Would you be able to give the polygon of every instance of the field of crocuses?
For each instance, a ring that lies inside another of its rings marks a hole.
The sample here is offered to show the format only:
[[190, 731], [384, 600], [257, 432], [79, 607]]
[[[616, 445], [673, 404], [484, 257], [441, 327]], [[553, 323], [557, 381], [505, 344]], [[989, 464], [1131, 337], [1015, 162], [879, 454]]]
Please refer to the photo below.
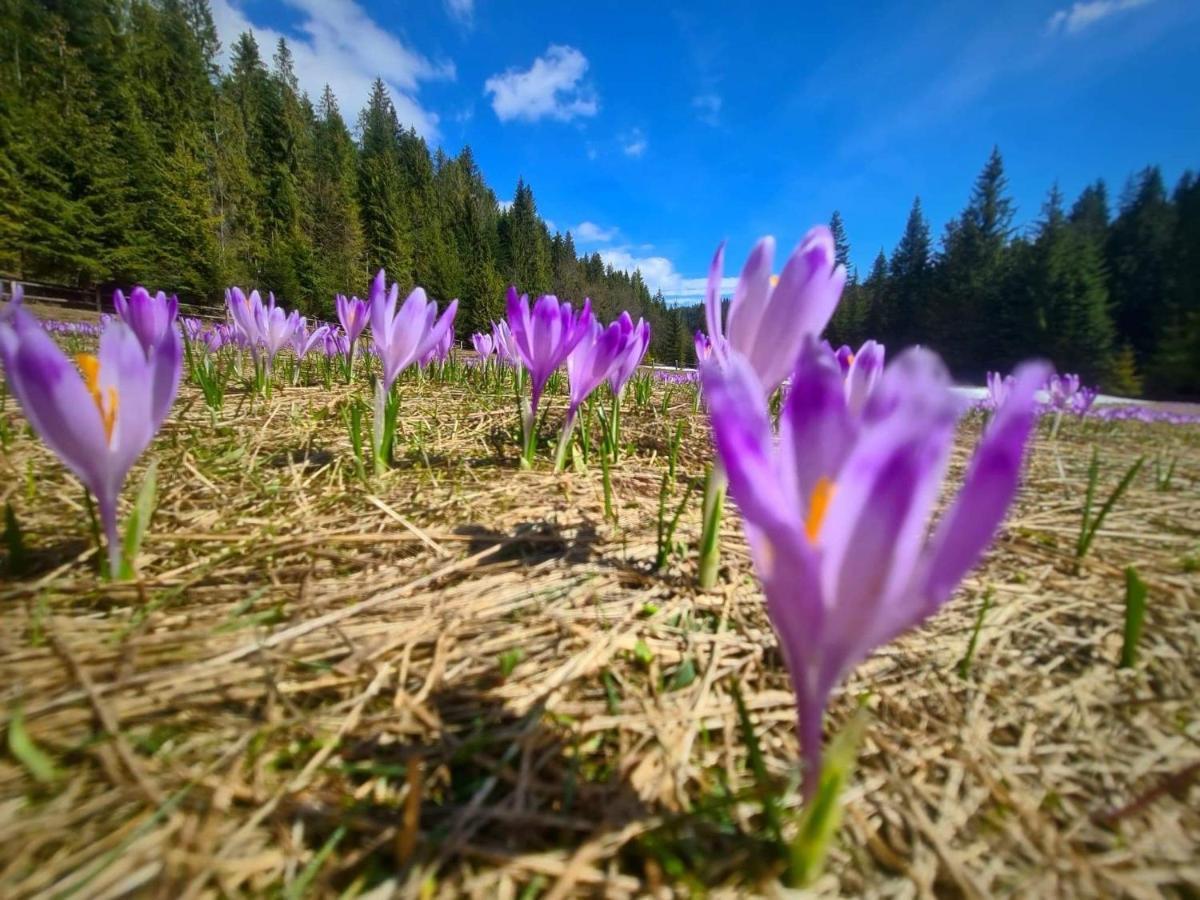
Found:
[[180, 317], [176, 300], [135, 287], [103, 321], [55, 322], [14, 296], [0, 312], [0, 499], [5, 511], [0, 596], [5, 753], [0, 760], [0, 896], [543, 897], [770, 893], [795, 885], [825, 896], [1180, 896], [1197, 889], [1200, 633], [1200, 422], [1179, 411], [1096, 403], [1093, 390], [1037, 359], [988, 378], [986, 400], [967, 402], [930, 351], [833, 348], [819, 340], [845, 283], [828, 230], [815, 228], [774, 272], [773, 241], [754, 248], [727, 309], [718, 296], [724, 253], [714, 256], [698, 374], [651, 368], [645, 322], [598, 320], [588, 304], [508, 292], [506, 316], [487, 333], [456, 334], [455, 308], [375, 276], [365, 298], [337, 297], [337, 322], [311, 323], [273, 297], [231, 288], [218, 319]]

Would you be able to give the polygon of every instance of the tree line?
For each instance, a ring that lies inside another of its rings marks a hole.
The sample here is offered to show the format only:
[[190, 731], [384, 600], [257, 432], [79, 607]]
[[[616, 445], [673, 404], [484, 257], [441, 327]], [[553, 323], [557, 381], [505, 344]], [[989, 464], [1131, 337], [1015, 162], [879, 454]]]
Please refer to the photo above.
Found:
[[530, 293], [554, 292], [577, 301], [588, 295], [601, 316], [613, 319], [622, 309], [651, 322], [656, 358], [670, 357], [674, 318], [660, 295], [652, 296], [640, 274], [613, 270], [597, 254], [579, 255], [570, 233], [552, 233], [539, 215], [531, 186], [519, 180], [509, 204], [500, 205], [468, 148], [451, 157], [400, 123], [384, 82], [377, 80], [356, 124], [356, 140], [328, 86], [315, 103], [299, 87], [292, 52], [281, 38], [267, 62], [252, 33], [241, 34], [231, 48], [227, 70], [217, 64], [221, 49], [208, 0], [0, 0], [0, 272], [10, 276], [91, 286], [139, 283], [176, 292], [187, 302], [216, 305], [231, 283], [273, 291], [286, 303], [313, 314], [331, 316], [334, 293], [364, 292], [370, 274], [382, 266], [403, 286], [422, 285], [437, 299], [460, 298], [459, 336], [503, 315], [505, 287], [511, 282]]
[[[1159, 168], [1150, 166], [1129, 179], [1112, 216], [1106, 184], [1099, 180], [1087, 186], [1069, 207], [1057, 186], [1050, 188], [1036, 222], [1024, 234], [1013, 229], [1014, 205], [1007, 193], [1002, 157], [995, 149], [975, 182], [967, 207], [946, 226], [936, 251], [918, 198], [914, 202], [902, 236], [890, 258], [880, 251], [865, 278], [853, 277], [830, 329], [830, 339], [855, 345], [870, 335], [891, 347], [922, 343], [940, 351], [956, 375], [978, 381], [987, 370], [1008, 371], [1017, 360], [1034, 355], [1051, 359], [1061, 371], [1080, 373], [1085, 381], [1125, 395], [1194, 396], [1200, 393], [1200, 179], [1188, 171], [1169, 193]], [[848, 260], [849, 246], [841, 217], [835, 211], [831, 223], [842, 260]]]
[[[328, 87], [315, 102], [299, 89], [292, 53], [282, 38], [266, 62], [252, 34], [238, 36], [225, 70], [208, 0], [0, 0], [0, 274], [89, 286], [140, 283], [171, 290], [192, 303], [217, 304], [230, 283], [270, 290], [305, 312], [329, 317], [334, 293], [363, 291], [370, 273], [382, 266], [405, 287], [421, 283], [436, 299], [460, 298], [460, 335], [502, 315], [506, 284], [578, 300], [587, 295], [605, 319], [624, 309], [648, 319], [653, 329], [652, 358], [667, 363], [693, 364], [692, 332], [703, 324], [700, 306], [670, 309], [640, 276], [611, 269], [597, 253], [579, 255], [570, 233], [550, 233], [527, 182], [518, 181], [510, 203], [500, 204], [467, 147], [450, 157], [401, 124], [384, 83], [378, 79], [352, 133]], [[1070, 207], [1053, 187], [1033, 228], [1017, 232], [1000, 153], [992, 152], [962, 213], [947, 224], [936, 247], [918, 198], [891, 258], [881, 250], [865, 277], [854, 271], [827, 335], [836, 345], [876, 337], [893, 350], [919, 342], [940, 351], [958, 377], [978, 381], [986, 370], [1006, 370], [1019, 358], [1039, 354], [1111, 391], [1169, 397], [1200, 395], [1200, 179], [1189, 172], [1169, 191], [1158, 168], [1150, 166], [1129, 180], [1113, 214], [1104, 182], [1089, 185]], [[850, 263], [845, 225], [836, 211], [831, 221], [841, 260]]]

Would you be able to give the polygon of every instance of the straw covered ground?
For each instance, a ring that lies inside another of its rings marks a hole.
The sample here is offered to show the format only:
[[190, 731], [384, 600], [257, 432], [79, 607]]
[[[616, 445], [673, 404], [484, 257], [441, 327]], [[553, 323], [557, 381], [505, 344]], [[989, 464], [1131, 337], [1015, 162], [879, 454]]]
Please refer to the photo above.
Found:
[[[645, 405], [627, 401], [622, 424], [629, 451], [611, 472], [615, 522], [606, 517], [600, 468], [552, 475], [546, 449], [535, 472], [518, 471], [512, 397], [411, 377], [403, 383], [399, 468], [365, 483], [356, 476], [341, 411], [351, 387], [281, 387], [268, 402], [232, 389], [215, 418], [189, 385], [149, 454], [158, 460], [159, 501], [134, 584], [104, 585], [95, 578], [81, 488], [26, 430], [11, 396], [1, 412], [10, 433], [0, 457], [0, 505], [11, 504], [27, 545], [24, 571], [0, 575], [0, 718], [9, 737], [0, 762], [1, 897], [550, 897], [773, 893], [776, 889], [732, 692], [739, 684], [772, 775], [793, 806], [797, 750], [788, 682], [753, 576], [735, 509], [726, 510], [721, 586], [696, 590], [694, 552], [709, 434], [688, 387], [658, 385]], [[1194, 896], [1200, 889], [1200, 813], [1194, 781], [1200, 767], [1200, 578], [1200, 427], [1069, 421], [1053, 442], [1042, 425], [1024, 492], [996, 549], [938, 617], [863, 664], [833, 702], [826, 728], [833, 734], [862, 703], [868, 723], [839, 838], [814, 893], [877, 896]], [[1092, 446], [1101, 449], [1097, 507], [1139, 455], [1148, 461], [1106, 520], [1078, 575], [1071, 566]], [[662, 480], [675, 423], [684, 423], [670, 513], [693, 488], [674, 537], [685, 548], [655, 572]], [[1137, 667], [1119, 670], [1127, 565], [1150, 586]], [[992, 599], [969, 668], [959, 667], [987, 593]], [[974, 418], [963, 424], [954, 478], [981, 426]]]

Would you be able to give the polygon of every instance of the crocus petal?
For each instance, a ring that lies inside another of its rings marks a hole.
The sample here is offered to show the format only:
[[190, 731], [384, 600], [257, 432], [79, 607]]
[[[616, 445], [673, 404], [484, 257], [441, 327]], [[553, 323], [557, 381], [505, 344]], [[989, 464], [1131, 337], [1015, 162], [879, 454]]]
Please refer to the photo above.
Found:
[[1027, 441], [1035, 419], [1035, 393], [1051, 370], [1046, 363], [1032, 362], [1018, 367], [1008, 396], [991, 421], [973, 457], [960, 493], [938, 527], [931, 542], [929, 561], [922, 588], [923, 614], [929, 614], [948, 599], [957, 584], [976, 563], [994, 537], [1007, 510], [1016, 494]]
[[[727, 336], [729, 345], [752, 360], [762, 328], [763, 317], [771, 292], [770, 278], [775, 246], [774, 238], [767, 236], [758, 241], [747, 258], [737, 283], [731, 304], [727, 326]], [[788, 360], [784, 369], [790, 368], [792, 360]]]
[[789, 502], [805, 512], [821, 480], [834, 483], [856, 436], [856, 427], [847, 407], [841, 372], [836, 360], [810, 335], [800, 357], [780, 419], [780, 450], [783, 472], [790, 480], [779, 485], [780, 490], [786, 490]]
[[21, 310], [13, 318], [12, 322], [0, 323], [0, 346], [8, 382], [27, 419], [42, 439], [59, 457], [94, 493], [105, 490], [108, 483], [104, 463], [108, 455], [108, 443], [100, 413], [78, 372], [55, 342], [43, 330], [31, 314]]
[[731, 352], [725, 365], [712, 361], [701, 367], [702, 385], [711, 420], [714, 440], [719, 458], [727, 474], [731, 492], [747, 521], [768, 533], [799, 525], [799, 513], [779, 489], [780, 474], [774, 457], [769, 415], [761, 385], [753, 369], [745, 359], [735, 352]]
[[705, 308], [709, 339], [711, 343], [712, 352], [722, 363], [725, 358], [725, 333], [722, 323], [721, 284], [723, 272], [723, 262], [725, 243], [722, 240], [715, 253], [711, 263], [706, 287]]

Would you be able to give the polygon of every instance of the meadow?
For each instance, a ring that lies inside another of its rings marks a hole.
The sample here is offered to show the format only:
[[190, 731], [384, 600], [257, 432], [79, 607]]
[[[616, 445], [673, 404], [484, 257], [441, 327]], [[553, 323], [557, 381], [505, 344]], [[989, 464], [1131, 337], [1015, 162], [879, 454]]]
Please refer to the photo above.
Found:
[[[551, 464], [569, 393], [562, 372], [549, 376], [529, 466], [515, 408], [517, 369], [461, 350], [397, 376], [392, 459], [376, 469], [365, 446], [378, 361], [363, 353], [350, 380], [322, 354], [280, 353], [264, 383], [238, 347], [216, 349], [217, 388], [189, 361], [170, 415], [130, 475], [119, 511], [144, 516], [133, 578], [103, 580], [85, 491], [27, 424], [7, 384], [0, 409], [0, 502], [7, 512], [0, 600], [0, 716], [8, 739], [0, 765], [0, 894], [7, 897], [231, 896], [616, 897], [780, 892], [779, 832], [800, 828], [795, 700], [732, 498], [721, 521], [716, 585], [697, 586], [706, 473], [713, 462], [712, 436], [694, 375], [639, 369], [626, 390], [614, 447], [604, 387], [582, 409], [562, 473]], [[1200, 674], [1200, 423], [1093, 409], [1087, 416], [1047, 412], [1035, 423], [1020, 493], [993, 548], [935, 617], [872, 654], [834, 694], [825, 725], [831, 735], [858, 721], [862, 742], [839, 799], [844, 812], [812, 890], [817, 896], [1189, 896], [1200, 887], [1200, 818], [1192, 785], [1200, 769], [1196, 688]], [[957, 487], [989, 415], [975, 408], [958, 425], [947, 486]], [[90, 352], [96, 338], [87, 325], [54, 333], [71, 352]], [[153, 498], [137, 490], [153, 465]]]

